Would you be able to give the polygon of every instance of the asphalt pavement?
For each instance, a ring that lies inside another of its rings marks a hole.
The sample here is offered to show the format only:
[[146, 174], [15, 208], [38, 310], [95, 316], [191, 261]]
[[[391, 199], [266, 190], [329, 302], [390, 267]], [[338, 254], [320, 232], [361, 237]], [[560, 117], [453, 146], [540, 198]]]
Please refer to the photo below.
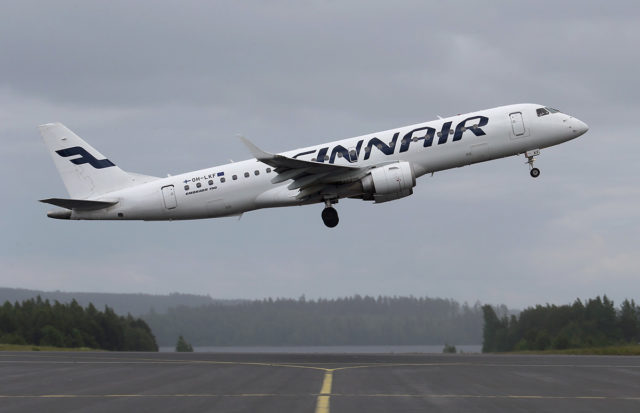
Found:
[[477, 354], [449, 355], [439, 354], [258, 354], [180, 353], [37, 352], [0, 352], [0, 412], [111, 412], [122, 411], [151, 412], [404, 412], [509, 412], [516, 411], [640, 412], [640, 357], [491, 355]]

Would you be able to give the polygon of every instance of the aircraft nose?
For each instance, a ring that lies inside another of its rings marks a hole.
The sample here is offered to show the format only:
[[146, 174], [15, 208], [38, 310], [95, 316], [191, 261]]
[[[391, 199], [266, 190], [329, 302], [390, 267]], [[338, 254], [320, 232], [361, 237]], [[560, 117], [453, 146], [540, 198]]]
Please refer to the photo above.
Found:
[[578, 135], [576, 136], [580, 136], [587, 132], [589, 129], [588, 125], [578, 119], [574, 118], [572, 127], [573, 131]]

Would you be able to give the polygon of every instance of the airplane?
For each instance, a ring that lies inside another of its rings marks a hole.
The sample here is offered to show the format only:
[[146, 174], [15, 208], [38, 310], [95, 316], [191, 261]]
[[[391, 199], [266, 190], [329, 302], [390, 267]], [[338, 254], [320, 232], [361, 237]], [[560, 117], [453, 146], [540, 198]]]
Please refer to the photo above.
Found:
[[51, 218], [77, 220], [142, 220], [149, 221], [194, 219], [239, 216], [246, 212], [266, 208], [315, 204], [323, 204], [322, 219], [327, 228], [338, 226], [339, 218], [334, 205], [341, 199], [350, 198], [383, 203], [412, 195], [418, 177], [445, 170], [516, 155], [525, 155], [531, 177], [537, 178], [541, 172], [533, 164], [541, 150], [579, 137], [588, 131], [588, 126], [578, 119], [551, 107], [535, 104], [514, 104], [430, 121], [276, 154], [264, 151], [244, 137], [239, 136], [254, 158], [163, 178], [125, 172], [61, 123], [49, 123], [38, 127], [71, 198], [50, 198], [39, 201], [62, 208], [46, 213]]

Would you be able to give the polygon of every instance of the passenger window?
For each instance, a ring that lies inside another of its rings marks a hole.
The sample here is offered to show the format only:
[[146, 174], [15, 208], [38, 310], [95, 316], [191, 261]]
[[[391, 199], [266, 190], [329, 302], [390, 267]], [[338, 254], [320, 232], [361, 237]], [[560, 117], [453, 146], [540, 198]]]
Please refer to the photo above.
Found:
[[254, 173], [257, 177], [258, 176], [260, 172], [258, 171], [260, 170], [255, 170]]
[[185, 185], [184, 188], [184, 190], [189, 190], [189, 185]]
[[214, 181], [213, 183], [213, 180], [209, 180], [208, 183], [208, 185], [211, 185], [209, 186], [213, 185]]
[[272, 169], [270, 168], [266, 168], [266, 173], [271, 173]]
[[197, 188], [200, 188], [202, 186], [200, 182], [199, 181], [196, 185]]
[[544, 116], [549, 114], [549, 111], [547, 109], [543, 108], [538, 108], [536, 111], [538, 117]]
[[223, 177], [221, 177], [220, 180], [221, 183], [223, 183], [227, 180]]
[[237, 175], [233, 175], [232, 178], [233, 180], [237, 180]]
[[251, 175], [247, 172], [245, 172], [244, 175], [245, 178], [247, 178]]

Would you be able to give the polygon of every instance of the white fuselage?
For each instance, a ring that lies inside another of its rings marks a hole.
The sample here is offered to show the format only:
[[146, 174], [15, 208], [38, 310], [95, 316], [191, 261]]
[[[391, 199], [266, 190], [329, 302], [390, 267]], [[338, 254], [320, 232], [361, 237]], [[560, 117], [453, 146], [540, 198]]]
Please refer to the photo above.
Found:
[[[494, 108], [370, 134], [281, 153], [290, 158], [316, 162], [362, 167], [404, 160], [411, 164], [416, 177], [429, 173], [519, 154], [559, 144], [575, 138], [586, 132], [587, 126], [576, 118], [559, 112], [538, 117], [536, 110], [543, 106], [532, 104], [520, 104]], [[73, 211], [70, 219], [159, 220], [174, 220], [208, 218], [236, 215], [261, 208], [300, 205], [311, 202], [297, 197], [299, 190], [286, 188], [291, 181], [271, 183], [276, 174], [274, 168], [255, 159], [227, 164], [154, 180], [135, 186], [108, 193], [92, 199], [99, 200], [118, 200], [117, 205], [92, 211]]]

